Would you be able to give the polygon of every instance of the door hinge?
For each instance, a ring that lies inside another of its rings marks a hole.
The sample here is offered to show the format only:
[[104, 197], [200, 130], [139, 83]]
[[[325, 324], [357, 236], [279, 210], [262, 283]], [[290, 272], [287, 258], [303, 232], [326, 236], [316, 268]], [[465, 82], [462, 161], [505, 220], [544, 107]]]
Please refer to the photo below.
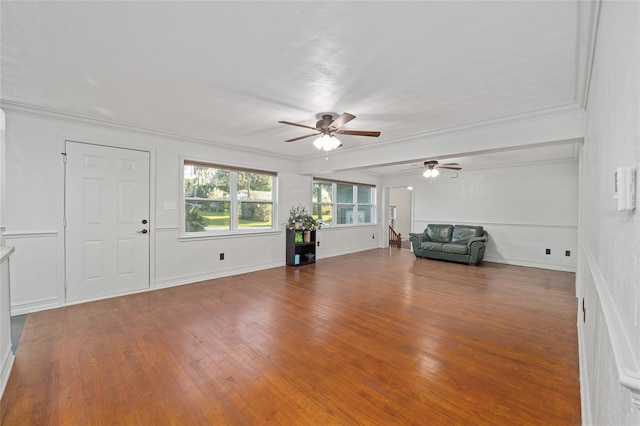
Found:
[[63, 162], [66, 163], [67, 161], [67, 153], [63, 152], [61, 153], [63, 160]]
[[63, 227], [66, 227], [67, 225], [67, 220], [65, 216], [63, 219]]
[[67, 282], [65, 279], [64, 284], [64, 288], [65, 298], [66, 300], [67, 292]]

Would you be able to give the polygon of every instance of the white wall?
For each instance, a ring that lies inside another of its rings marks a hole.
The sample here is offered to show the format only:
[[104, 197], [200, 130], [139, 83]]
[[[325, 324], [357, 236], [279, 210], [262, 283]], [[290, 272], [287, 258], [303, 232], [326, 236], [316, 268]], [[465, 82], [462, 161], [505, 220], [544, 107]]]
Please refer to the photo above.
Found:
[[0, 108], [0, 247], [4, 246], [5, 215], [5, 204], [6, 190], [5, 181], [6, 183], [5, 174], [5, 168], [6, 158], [5, 149], [6, 131], [5, 115], [4, 111]]
[[[56, 115], [35, 110], [5, 106], [7, 124], [6, 143], [6, 239], [8, 245], [17, 247], [12, 259], [11, 299], [13, 315], [64, 305], [64, 230], [62, 226], [64, 181], [64, 170], [61, 153], [66, 140], [145, 150], [151, 152], [151, 289], [187, 283], [284, 265], [285, 261], [284, 226], [280, 231], [248, 236], [222, 237], [200, 240], [180, 239], [180, 158], [184, 157], [243, 167], [278, 172], [278, 224], [286, 223], [290, 206], [301, 204], [309, 208], [311, 203], [311, 177], [298, 174], [299, 163], [291, 159], [246, 151], [238, 151], [212, 144]], [[378, 247], [379, 226], [366, 226], [319, 231], [321, 246], [318, 251], [318, 258]], [[366, 174], [352, 172], [343, 176], [324, 176], [358, 182], [377, 184], [377, 180]], [[165, 201], [175, 202], [179, 209], [165, 209]], [[219, 253], [225, 253], [225, 261], [219, 261]]]
[[[613, 197], [615, 169], [620, 166], [639, 166], [640, 160], [640, 2], [602, 2], [595, 51], [595, 57], [586, 112], [586, 126], [585, 141], [581, 156], [581, 176], [579, 238], [580, 252], [577, 282], [580, 297], [578, 325], [580, 341], [581, 378], [583, 405], [583, 420], [585, 424], [640, 425], [640, 221], [637, 208], [634, 212], [618, 212]], [[583, 300], [586, 308], [586, 321], [581, 312]]]
[[[410, 176], [398, 176], [384, 180], [384, 185], [401, 184], [413, 186], [414, 190], [413, 232], [422, 232], [428, 223], [468, 224], [484, 226], [490, 236], [484, 259], [489, 261], [559, 270], [575, 271], [577, 255], [578, 169], [577, 161], [560, 162], [466, 170], [455, 173], [443, 172], [431, 182], [418, 173]], [[545, 254], [546, 247], [552, 250], [550, 255]], [[566, 249], [572, 253], [570, 257], [565, 256]]]

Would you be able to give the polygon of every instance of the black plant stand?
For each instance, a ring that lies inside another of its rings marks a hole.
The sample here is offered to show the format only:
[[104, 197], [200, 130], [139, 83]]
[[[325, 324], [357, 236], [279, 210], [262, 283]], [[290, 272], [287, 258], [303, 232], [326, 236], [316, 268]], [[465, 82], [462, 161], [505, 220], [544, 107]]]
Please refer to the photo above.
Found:
[[286, 229], [286, 265], [296, 267], [315, 263], [316, 247], [316, 231], [310, 231], [310, 242], [295, 243], [295, 238], [296, 232], [302, 232]]

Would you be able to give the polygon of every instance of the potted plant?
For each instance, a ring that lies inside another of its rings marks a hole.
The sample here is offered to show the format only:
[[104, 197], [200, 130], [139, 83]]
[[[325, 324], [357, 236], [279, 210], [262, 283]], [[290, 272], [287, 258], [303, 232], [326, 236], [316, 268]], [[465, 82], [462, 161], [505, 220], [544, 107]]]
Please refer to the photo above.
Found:
[[300, 205], [292, 207], [289, 212], [289, 218], [287, 228], [296, 232], [296, 243], [303, 242], [310, 242], [310, 231], [314, 231], [319, 228], [318, 222], [314, 217], [307, 213], [305, 207]]

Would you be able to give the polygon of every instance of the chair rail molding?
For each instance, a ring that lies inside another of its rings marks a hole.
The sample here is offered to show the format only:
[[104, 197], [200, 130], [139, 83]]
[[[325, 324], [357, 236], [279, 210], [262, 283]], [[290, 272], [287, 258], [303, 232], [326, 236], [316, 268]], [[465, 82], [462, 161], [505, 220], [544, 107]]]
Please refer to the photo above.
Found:
[[546, 224], [525, 223], [503, 222], [492, 222], [477, 220], [479, 221], [445, 221], [421, 219], [414, 219], [414, 224], [422, 223], [427, 224], [455, 224], [468, 225], [495, 226], [527, 227], [528, 228], [546, 228], [569, 229], [577, 229], [577, 225], [568, 225]]
[[58, 236], [58, 231], [37, 231], [33, 232], [29, 231], [27, 232], [12, 232], [4, 233], [4, 237], [7, 239], [15, 239], [36, 238], [54, 238]]

